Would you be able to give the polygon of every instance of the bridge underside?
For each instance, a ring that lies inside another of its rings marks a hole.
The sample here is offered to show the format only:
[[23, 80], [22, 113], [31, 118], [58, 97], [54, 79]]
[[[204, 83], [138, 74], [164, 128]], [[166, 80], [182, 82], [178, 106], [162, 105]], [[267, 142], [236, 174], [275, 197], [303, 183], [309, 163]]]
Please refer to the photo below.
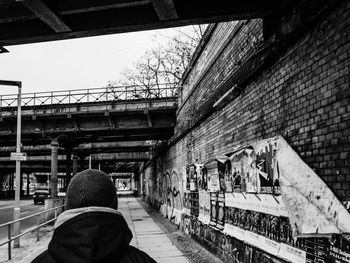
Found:
[[69, 0], [0, 0], [0, 44], [4, 46], [20, 44], [91, 36], [124, 32], [147, 30], [193, 24], [207, 23], [231, 20], [237, 20], [279, 15], [287, 5], [296, 1], [274, 0], [244, 0], [234, 1], [226, 0], [222, 1], [202, 0], [96, 0], [77, 0], [73, 1]]
[[[139, 166], [143, 163], [139, 160], [133, 159], [120, 159], [116, 160], [93, 160], [92, 169], [100, 169], [107, 173], [118, 172], [133, 172], [137, 171]], [[21, 162], [21, 173], [29, 173], [42, 172], [49, 173], [51, 170], [51, 160], [39, 160], [37, 161], [25, 161]], [[7, 172], [12, 173], [15, 171], [15, 161], [7, 161], [5, 162], [1, 162], [0, 166], [0, 170], [2, 174], [6, 174]], [[66, 160], [58, 160], [57, 169], [58, 173], [67, 173], [67, 164]], [[85, 159], [82, 164], [80, 161], [78, 171], [80, 171], [89, 168], [89, 160]]]
[[[88, 168], [90, 162], [93, 168], [99, 168], [109, 173], [114, 172], [133, 172], [143, 163], [150, 159], [151, 150], [157, 142], [169, 139], [173, 135], [176, 118], [176, 98], [167, 98], [165, 99], [155, 99], [151, 101], [139, 100], [125, 102], [121, 101], [115, 102], [108, 101], [89, 103], [65, 104], [55, 104], [36, 106], [24, 106], [22, 112], [22, 147], [21, 151], [27, 153], [27, 160], [21, 163], [22, 172], [28, 173], [35, 172], [50, 172], [51, 168], [52, 141], [57, 141], [59, 145], [58, 150], [58, 159], [57, 168], [59, 172], [70, 174], [75, 163], [79, 170]], [[17, 117], [16, 107], [0, 107], [0, 172], [15, 172], [15, 162], [9, 158], [11, 152], [15, 152], [16, 139]], [[87, 157], [91, 155], [91, 160]]]
[[[35, 113], [29, 109], [23, 111], [22, 124], [22, 142], [23, 146], [30, 145], [41, 145], [50, 144], [51, 141], [56, 138], [74, 147], [82, 143], [101, 142], [133, 141], [150, 140], [166, 140], [172, 135], [175, 124], [175, 119], [176, 105], [173, 99], [170, 105], [164, 105], [160, 103], [149, 108], [144, 106], [143, 103], [133, 103], [129, 102], [128, 105], [132, 104], [136, 107], [129, 109], [106, 109], [104, 105], [95, 105], [95, 110], [83, 111], [79, 111], [75, 109], [59, 108], [60, 112], [48, 112], [41, 109], [36, 109]], [[0, 122], [0, 145], [5, 146], [11, 146], [15, 145], [16, 139], [16, 120], [17, 116], [14, 108], [13, 111], [7, 111], [8, 114], [4, 114]]]

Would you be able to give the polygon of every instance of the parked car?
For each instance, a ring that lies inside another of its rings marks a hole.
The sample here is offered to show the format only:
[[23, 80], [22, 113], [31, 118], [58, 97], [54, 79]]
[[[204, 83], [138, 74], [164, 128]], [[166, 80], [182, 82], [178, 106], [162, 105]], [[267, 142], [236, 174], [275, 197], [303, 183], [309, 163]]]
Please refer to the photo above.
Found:
[[61, 198], [65, 198], [66, 196], [66, 192], [63, 192], [59, 191], [57, 195], [57, 197]]
[[37, 188], [34, 193], [33, 196], [34, 204], [41, 203], [43, 203], [44, 205], [45, 199], [51, 198], [50, 197], [50, 189], [46, 188]]

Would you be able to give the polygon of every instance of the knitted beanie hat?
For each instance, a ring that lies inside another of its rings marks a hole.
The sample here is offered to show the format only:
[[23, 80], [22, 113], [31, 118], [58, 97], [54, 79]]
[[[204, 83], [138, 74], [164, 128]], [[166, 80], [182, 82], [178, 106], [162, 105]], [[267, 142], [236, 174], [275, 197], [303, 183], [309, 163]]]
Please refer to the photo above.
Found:
[[112, 182], [108, 176], [103, 172], [98, 170], [88, 169], [90, 170], [85, 170], [75, 175], [70, 182], [67, 189], [66, 210], [71, 209], [92, 206], [96, 206], [109, 207], [117, 209], [117, 196], [115, 188]]

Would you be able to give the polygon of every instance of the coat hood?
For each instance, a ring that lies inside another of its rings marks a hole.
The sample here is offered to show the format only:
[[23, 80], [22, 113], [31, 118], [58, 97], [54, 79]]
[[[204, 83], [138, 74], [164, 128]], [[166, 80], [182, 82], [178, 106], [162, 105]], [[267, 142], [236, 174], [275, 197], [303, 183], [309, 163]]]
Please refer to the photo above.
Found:
[[114, 209], [103, 207], [87, 207], [68, 210], [64, 212], [59, 216], [55, 225], [55, 230], [51, 242], [49, 243], [48, 252], [52, 258], [59, 262], [63, 262], [80, 263], [84, 262], [88, 263], [107, 262], [117, 262], [128, 249], [130, 242], [132, 238], [132, 234], [126, 222], [121, 213]]

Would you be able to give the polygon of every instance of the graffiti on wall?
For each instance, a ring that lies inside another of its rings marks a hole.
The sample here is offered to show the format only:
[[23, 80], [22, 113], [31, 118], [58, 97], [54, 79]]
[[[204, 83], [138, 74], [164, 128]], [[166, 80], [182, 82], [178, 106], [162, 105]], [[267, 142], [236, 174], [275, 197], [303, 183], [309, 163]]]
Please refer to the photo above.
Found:
[[[314, 262], [316, 255], [320, 262], [349, 262], [349, 245], [341, 235], [337, 235], [334, 242], [329, 239], [315, 238], [296, 238], [293, 228], [294, 224], [290, 218], [296, 218], [290, 210], [290, 202], [298, 202], [295, 186], [301, 188], [306, 193], [307, 187], [294, 179], [303, 172], [294, 175], [293, 171], [304, 166], [293, 154], [289, 155], [291, 151], [286, 145], [277, 138], [265, 140], [260, 141], [222, 157], [211, 159], [203, 165], [191, 164], [183, 167], [182, 182], [176, 171], [168, 172], [164, 174], [157, 184], [165, 198], [165, 202], [168, 208], [167, 213], [169, 219], [174, 218], [175, 211], [180, 211], [181, 228], [187, 233], [205, 243], [220, 246], [225, 255], [239, 262], [254, 262], [258, 260], [264, 262], [282, 262], [282, 259], [298, 262]], [[337, 206], [337, 211], [341, 211], [341, 217], [337, 214], [340, 223], [336, 222], [336, 226], [345, 229], [347, 225], [341, 224], [347, 216], [335, 200], [331, 198]], [[305, 201], [317, 203], [316, 193], [310, 193], [302, 198], [303, 204], [310, 205]], [[296, 160], [297, 166], [284, 162], [291, 159]], [[318, 224], [324, 229], [335, 229], [326, 224]], [[322, 221], [324, 215], [320, 214], [316, 221], [315, 225]], [[309, 215], [302, 214], [297, 210], [292, 210], [302, 218]], [[325, 204], [316, 204], [320, 211], [324, 210]], [[299, 224], [314, 224], [310, 220]], [[291, 156], [291, 158], [285, 158], [281, 161], [280, 156]], [[322, 188], [326, 187], [314, 179]], [[311, 170], [304, 169], [311, 174]]]
[[181, 196], [181, 189], [182, 183], [178, 174], [176, 170], [173, 170], [171, 173], [168, 171], [162, 175], [159, 181], [159, 194], [162, 198], [162, 202], [161, 209], [162, 214], [170, 220], [174, 220], [175, 224], [179, 224], [181, 219], [181, 212], [183, 208], [183, 204], [186, 200], [187, 203], [186, 196]]
[[172, 171], [171, 176], [171, 193], [172, 195], [174, 208], [180, 211], [181, 211], [183, 206], [182, 204], [182, 200], [181, 196], [180, 191], [181, 182], [177, 172], [176, 171]]

